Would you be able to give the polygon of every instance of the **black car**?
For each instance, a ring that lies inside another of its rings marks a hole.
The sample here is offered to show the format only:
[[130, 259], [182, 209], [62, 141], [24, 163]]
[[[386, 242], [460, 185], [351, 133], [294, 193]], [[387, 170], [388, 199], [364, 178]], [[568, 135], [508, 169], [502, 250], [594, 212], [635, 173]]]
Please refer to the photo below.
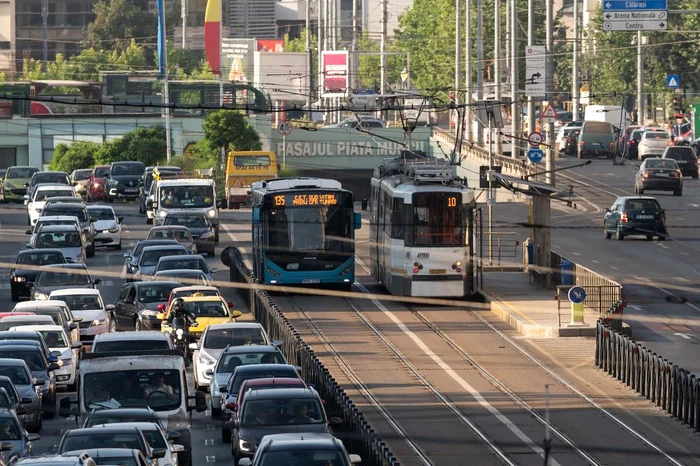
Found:
[[10, 270], [10, 282], [11, 298], [13, 302], [19, 301], [20, 297], [29, 299], [31, 292], [30, 288], [27, 286], [27, 282], [34, 282], [39, 271], [37, 268], [28, 269], [24, 269], [19, 266], [28, 265], [39, 267], [49, 265], [66, 263], [65, 258], [59, 249], [27, 249], [19, 252], [15, 261], [16, 267]]
[[625, 129], [620, 135], [615, 142], [615, 151], [617, 155], [623, 154], [627, 148], [630, 140], [634, 131], [641, 129], [641, 126], [637, 125], [628, 125]]
[[631, 133], [629, 138], [625, 141], [625, 145], [624, 150], [625, 158], [630, 159], [638, 159], [638, 148], [642, 135], [646, 130], [645, 128], [638, 127]]
[[136, 449], [142, 452], [148, 458], [162, 458], [167, 450], [163, 449], [154, 450], [150, 446], [142, 431], [135, 427], [120, 426], [116, 424], [100, 427], [96, 427], [76, 429], [72, 429], [65, 433], [58, 447], [58, 453], [62, 454], [67, 452], [87, 450], [97, 448], [119, 448]]
[[672, 191], [677, 196], [682, 195], [683, 183], [683, 178], [681, 170], [675, 160], [671, 159], [653, 158], [648, 158], [640, 165], [635, 177], [635, 194], [642, 194], [648, 190]]
[[698, 158], [694, 149], [689, 146], [668, 146], [662, 155], [662, 159], [672, 159], [676, 161], [681, 171], [683, 176], [688, 176], [697, 179], [699, 175], [698, 168]]
[[57, 413], [56, 400], [56, 387], [55, 378], [53, 372], [59, 368], [58, 364], [54, 362], [49, 362], [44, 352], [39, 345], [21, 344], [3, 344], [1, 351], [3, 358], [18, 359], [24, 360], [34, 377], [38, 380], [46, 381], [42, 388], [43, 418], [53, 419]]
[[143, 408], [121, 408], [101, 410], [94, 410], [89, 413], [81, 428], [87, 428], [100, 425], [135, 422], [151, 422], [162, 425], [159, 417], [155, 411], [149, 407]]
[[182, 286], [178, 281], [141, 281], [127, 283], [122, 286], [117, 300], [112, 320], [113, 331], [126, 330], [160, 330], [160, 320], [155, 316], [163, 312], [168, 302], [171, 291], [175, 288]]
[[153, 240], [144, 240], [137, 242], [132, 250], [124, 254], [125, 262], [123, 274], [127, 282], [133, 281], [133, 274], [135, 274], [138, 269], [138, 263], [141, 254], [144, 248], [150, 246], [173, 245], [178, 245], [179, 243], [173, 239], [157, 239]]
[[646, 196], [637, 197], [619, 197], [610, 208], [606, 209], [604, 220], [604, 237], [609, 240], [614, 232], [619, 241], [630, 235], [639, 235], [646, 236], [647, 240], [652, 240], [655, 235], [661, 242], [668, 236], [665, 211], [655, 198]]
[[[154, 178], [153, 173], [154, 167], [150, 166], [145, 168], [146, 169], [142, 177], [142, 182], [140, 188], [138, 201], [139, 205], [139, 213], [144, 214], [146, 213], [146, 201], [150, 192], [152, 183]], [[158, 169], [159, 174], [163, 175], [163, 178], [170, 178], [174, 175], [182, 173], [183, 171], [181, 167], [173, 166], [159, 166]]]
[[36, 186], [40, 184], [51, 184], [55, 185], [58, 184], [71, 186], [70, 178], [66, 172], [58, 171], [38, 171], [33, 174], [31, 180], [27, 183], [24, 184], [27, 189], [27, 194], [31, 200], [33, 193]]
[[134, 200], [138, 198], [143, 175], [145, 171], [145, 165], [141, 162], [127, 161], [129, 162], [113, 162], [110, 166], [109, 172], [106, 176], [105, 185], [105, 201], [112, 202], [118, 198], [129, 199]]

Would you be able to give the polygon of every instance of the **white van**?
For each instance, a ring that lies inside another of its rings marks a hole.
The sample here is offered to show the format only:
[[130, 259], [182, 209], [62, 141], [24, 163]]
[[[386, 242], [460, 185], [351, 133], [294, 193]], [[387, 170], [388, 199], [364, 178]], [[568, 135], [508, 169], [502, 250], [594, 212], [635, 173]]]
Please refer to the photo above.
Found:
[[[183, 445], [185, 452], [178, 453], [179, 465], [192, 466], [192, 448], [190, 411], [202, 412], [206, 410], [206, 394], [198, 390], [193, 396], [189, 395], [184, 360], [181, 354], [174, 350], [132, 351], [96, 353], [83, 353], [79, 364], [80, 381], [76, 401], [71, 401], [70, 397], [61, 398], [59, 404], [59, 415], [65, 418], [75, 414], [78, 425], [82, 425], [89, 412], [95, 409], [138, 408], [151, 408], [157, 413], [165, 430], [179, 432], [178, 444]], [[70, 407], [77, 404], [77, 408]]]

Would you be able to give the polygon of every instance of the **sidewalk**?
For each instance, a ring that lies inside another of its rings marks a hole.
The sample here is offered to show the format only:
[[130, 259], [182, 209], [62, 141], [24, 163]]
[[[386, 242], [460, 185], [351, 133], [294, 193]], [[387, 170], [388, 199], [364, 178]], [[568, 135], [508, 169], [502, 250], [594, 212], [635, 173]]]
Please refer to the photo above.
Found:
[[571, 319], [571, 304], [566, 296], [562, 296], [561, 304], [556, 299], [556, 289], [550, 289], [530, 282], [528, 272], [491, 272], [485, 271], [483, 275], [483, 285], [481, 291], [494, 314], [526, 337], [541, 338], [580, 336], [594, 336], [598, 313], [590, 309], [584, 308], [584, 318], [585, 326], [567, 327]]

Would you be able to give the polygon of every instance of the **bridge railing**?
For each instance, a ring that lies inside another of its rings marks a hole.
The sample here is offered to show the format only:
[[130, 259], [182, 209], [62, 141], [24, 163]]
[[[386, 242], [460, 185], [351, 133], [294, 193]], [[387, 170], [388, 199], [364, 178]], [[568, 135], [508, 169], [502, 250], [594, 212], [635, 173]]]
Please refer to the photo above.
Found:
[[[374, 466], [400, 466], [399, 462], [353, 402], [315, 354], [314, 350], [308, 346], [283, 313], [272, 300], [265, 290], [256, 290], [250, 286], [246, 289], [239, 289], [239, 293], [254, 314], [257, 321], [263, 325], [272, 340], [282, 340], [281, 350], [287, 359], [288, 363], [301, 367], [301, 375], [306, 382], [314, 385], [324, 402], [325, 411], [329, 417], [338, 417], [343, 420], [342, 424], [333, 427], [335, 433], [343, 442], [349, 453], [361, 455], [363, 465]], [[257, 282], [246, 265], [238, 248], [230, 248], [230, 281], [238, 283], [253, 285]]]
[[595, 362], [599, 368], [627, 385], [668, 413], [696, 431], [700, 431], [700, 381], [695, 375], [671, 362], [628, 337], [613, 329], [602, 319], [597, 322]]

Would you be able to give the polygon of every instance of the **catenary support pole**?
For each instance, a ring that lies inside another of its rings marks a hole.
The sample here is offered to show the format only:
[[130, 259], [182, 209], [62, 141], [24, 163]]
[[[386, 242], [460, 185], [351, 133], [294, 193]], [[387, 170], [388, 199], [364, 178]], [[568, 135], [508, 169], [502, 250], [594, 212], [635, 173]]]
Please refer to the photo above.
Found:
[[[553, 0], [546, 0], [546, 81], [545, 86], [548, 103], [553, 109], [554, 93], [553, 79], [554, 63], [553, 59], [554, 55], [554, 45], [553, 26], [554, 22], [553, 5]], [[555, 184], [555, 172], [551, 171], [554, 169], [554, 153], [553, 144], [555, 136], [554, 133], [554, 122], [550, 120], [546, 125], [547, 131], [547, 139], [548, 145], [546, 151], [546, 182], [553, 185]]]
[[[511, 51], [510, 74], [511, 96], [512, 100], [511, 111], [511, 134], [516, 137], [521, 137], [521, 127], [520, 122], [522, 113], [519, 98], [519, 88], [518, 83], [519, 72], [518, 59], [519, 55], [518, 44], [518, 17], [517, 0], [512, 0], [510, 13], [511, 19], [511, 26], [510, 47]], [[512, 138], [512, 156], [516, 158], [519, 154], [520, 140]]]

